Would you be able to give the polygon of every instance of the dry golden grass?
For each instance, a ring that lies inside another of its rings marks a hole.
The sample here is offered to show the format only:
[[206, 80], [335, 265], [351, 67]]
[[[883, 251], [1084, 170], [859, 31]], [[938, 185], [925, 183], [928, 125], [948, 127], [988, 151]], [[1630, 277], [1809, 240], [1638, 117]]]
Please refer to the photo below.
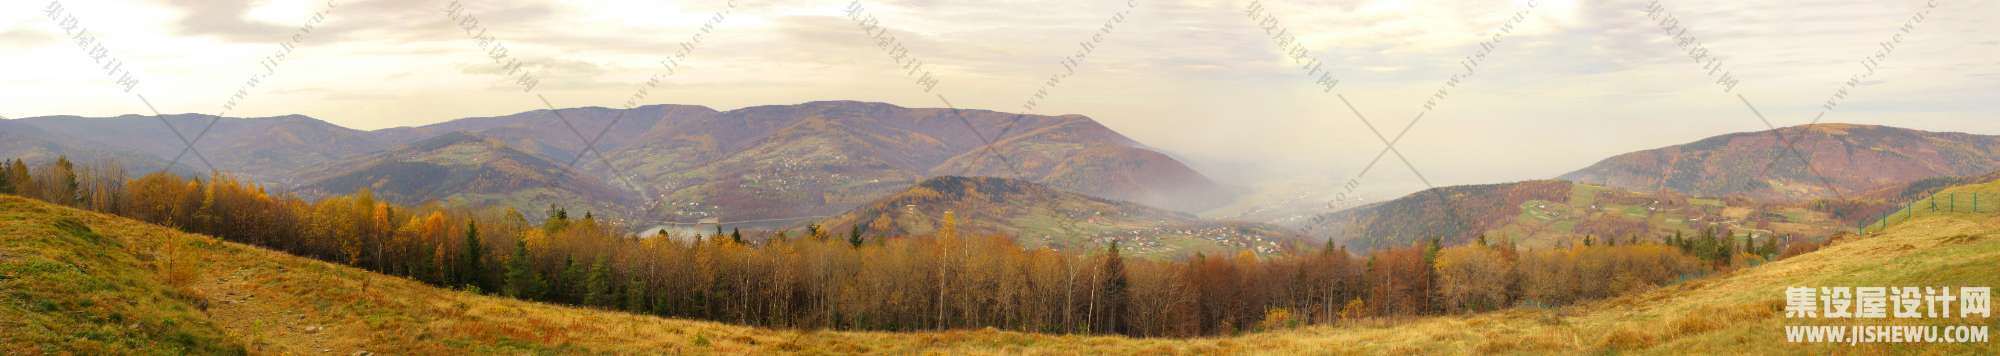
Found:
[[[1880, 236], [1841, 242], [1821, 251], [1758, 267], [1589, 304], [1553, 309], [1514, 309], [1469, 316], [1363, 321], [1230, 337], [1190, 339], [1143, 339], [969, 330], [917, 333], [774, 330], [547, 305], [439, 289], [424, 284], [117, 218], [0, 196], [0, 332], [0, 354], [81, 353], [169, 353], [346, 354], [361, 350], [385, 354], [773, 354], [1022, 354], [1033, 355], [1130, 354], [1162, 355], [1361, 354], [1565, 354], [1611, 352], [1648, 354], [1829, 353], [1894, 353], [1997, 354], [1995, 344], [1850, 347], [1783, 344], [1779, 299], [1785, 286], [1902, 285], [2000, 285], [1993, 261], [2000, 261], [2000, 222], [1986, 217], [1948, 216], [1920, 218]], [[41, 299], [87, 297], [36, 291], [60, 287], [24, 266], [76, 256], [102, 254], [106, 259], [76, 265], [111, 277], [113, 294], [89, 298], [145, 301], [137, 307], [99, 312], [74, 301]], [[97, 330], [121, 325], [94, 317], [62, 317], [124, 312], [126, 319], [173, 319], [175, 328], [144, 326], [193, 336], [185, 338], [151, 337], [144, 333], [111, 334], [115, 341], [92, 341]], [[63, 236], [52, 224], [63, 219], [76, 220], [102, 238], [97, 241]], [[186, 296], [173, 296], [178, 266], [173, 261], [194, 261]], [[54, 302], [56, 311], [29, 308], [29, 302]]]

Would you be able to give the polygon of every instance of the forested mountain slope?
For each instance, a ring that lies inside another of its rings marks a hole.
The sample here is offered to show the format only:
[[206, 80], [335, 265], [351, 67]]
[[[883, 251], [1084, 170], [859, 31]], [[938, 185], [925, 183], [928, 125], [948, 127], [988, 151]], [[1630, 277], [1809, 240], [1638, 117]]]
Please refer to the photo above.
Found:
[[1697, 280], [1631, 296], [1559, 309], [1520, 308], [1467, 316], [1432, 317], [1396, 322], [1360, 322], [1338, 327], [1319, 326], [1207, 339], [1138, 339], [1102, 336], [1058, 336], [987, 330], [901, 333], [774, 330], [658, 318], [477, 296], [123, 219], [0, 195], [0, 350], [9, 353], [348, 353], [363, 351], [391, 354], [432, 353], [908, 353], [1009, 354], [1043, 352], [1109, 354], [1196, 353], [1590, 353], [1618, 351], [1648, 354], [1739, 353], [1747, 350], [1824, 352], [1894, 352], [1968, 354], [2000, 352], [1995, 343], [1854, 346], [1782, 344], [1783, 286], [2000, 284], [1989, 261], [2000, 260], [2000, 223], [1989, 214], [1936, 214], [1898, 225], [1881, 235], [1842, 241], [1824, 250], [1706, 280]]

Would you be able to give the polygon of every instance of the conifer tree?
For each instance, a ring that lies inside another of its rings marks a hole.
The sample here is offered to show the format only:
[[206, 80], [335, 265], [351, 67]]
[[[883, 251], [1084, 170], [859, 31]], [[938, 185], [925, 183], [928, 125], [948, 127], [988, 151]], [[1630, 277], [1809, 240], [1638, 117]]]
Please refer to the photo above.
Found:
[[641, 313], [649, 313], [648, 302], [651, 300], [648, 295], [649, 288], [635, 273], [626, 285], [625, 310], [630, 312]]
[[558, 287], [562, 299], [566, 302], [574, 304], [585, 304], [587, 294], [586, 287], [587, 274], [582, 265], [576, 264], [573, 257], [565, 257], [564, 269], [560, 276], [561, 281]]
[[529, 253], [525, 240], [517, 240], [517, 246], [512, 256], [507, 263], [505, 294], [509, 296], [521, 299], [538, 299], [543, 288], [543, 282], [540, 276], [533, 270], [529, 260]]
[[464, 254], [461, 258], [460, 275], [458, 279], [459, 284], [475, 287], [480, 287], [481, 278], [483, 274], [481, 258], [483, 254], [476, 224], [468, 220], [464, 243]]
[[74, 206], [81, 202], [80, 189], [80, 183], [76, 176], [73, 163], [64, 156], [59, 156], [54, 167], [56, 181], [51, 183], [56, 190], [51, 193], [50, 199], [61, 204]]
[[548, 212], [548, 218], [542, 226], [545, 232], [552, 235], [563, 230], [568, 227], [569, 223], [566, 209], [551, 205]]
[[611, 277], [607, 269], [606, 262], [603, 258], [599, 258], [593, 264], [585, 282], [586, 292], [585, 305], [600, 306], [611, 306], [613, 297], [611, 289]]
[[24, 160], [16, 159], [8, 167], [7, 165], [5, 174], [11, 177], [9, 180], [14, 194], [26, 196], [32, 193], [34, 182], [29, 170], [26, 165]]
[[8, 159], [4, 161], [0, 161], [0, 194], [14, 194], [11, 182], [11, 175], [6, 171], [6, 167], [11, 166], [12, 159]]
[[848, 241], [852, 247], [860, 247], [864, 241], [862, 237], [861, 226], [858, 224], [852, 227]]
[[1132, 331], [1129, 325], [1128, 310], [1129, 299], [1127, 278], [1119, 251], [1117, 240], [1112, 240], [1104, 265], [1104, 272], [1107, 276], [1103, 289], [1103, 299], [1106, 312], [1108, 332], [1116, 334], [1125, 334]]

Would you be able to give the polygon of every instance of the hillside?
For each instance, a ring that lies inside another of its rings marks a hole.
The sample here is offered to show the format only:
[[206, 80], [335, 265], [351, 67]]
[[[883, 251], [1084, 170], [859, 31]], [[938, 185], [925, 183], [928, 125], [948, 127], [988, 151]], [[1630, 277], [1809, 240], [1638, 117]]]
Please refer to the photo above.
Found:
[[1156, 257], [1176, 257], [1202, 253], [1224, 255], [1240, 250], [1251, 250], [1267, 254], [1285, 251], [1302, 237], [1280, 227], [1259, 224], [1204, 221], [1192, 215], [1062, 191], [1045, 185], [1018, 180], [999, 178], [943, 176], [926, 180], [913, 187], [820, 222], [833, 233], [844, 233], [857, 224], [873, 236], [905, 236], [931, 233], [937, 230], [945, 212], [952, 211], [962, 236], [994, 235], [1013, 236], [1024, 246], [1054, 248], [1059, 250], [1096, 249], [1116, 239], [1129, 254]]
[[[445, 134], [457, 132], [473, 133], [503, 142], [512, 147], [559, 162], [566, 162], [584, 151], [584, 140], [576, 137], [579, 132], [588, 139], [601, 131], [605, 134], [597, 143], [597, 148], [607, 150], [631, 145], [650, 129], [667, 120], [683, 120], [704, 115], [712, 115], [715, 111], [705, 107], [681, 105], [648, 105], [625, 109], [597, 107], [565, 108], [553, 112], [549, 110], [536, 110], [499, 116], [459, 118], [422, 126], [386, 128], [368, 133], [383, 141], [397, 144], [410, 143]], [[573, 125], [577, 131], [572, 133], [566, 125]], [[617, 126], [604, 130], [615, 121]]]
[[[257, 118], [235, 118], [196, 114], [180, 114], [161, 117], [131, 115], [103, 118], [56, 116], [9, 120], [9, 125], [0, 125], [0, 135], [17, 127], [25, 127], [51, 134], [40, 139], [59, 142], [60, 152], [74, 157], [95, 158], [89, 151], [75, 152], [70, 149], [81, 148], [128, 153], [135, 156], [110, 156], [131, 168], [156, 169], [175, 157], [186, 145], [161, 122], [169, 123], [190, 141], [212, 121], [214, 126], [194, 145], [217, 169], [273, 186], [287, 186], [298, 183], [294, 172], [327, 163], [389, 148], [393, 145], [368, 132], [345, 128], [306, 116], [294, 115]], [[207, 169], [192, 152], [180, 160], [184, 171], [206, 173]], [[33, 155], [1, 146], [0, 155], [26, 158]]]
[[[112, 217], [0, 195], [0, 352], [9, 353], [343, 353], [366, 351], [387, 354], [495, 353], [939, 353], [962, 354], [1074, 353], [1092, 354], [1229, 353], [1487, 353], [1590, 353], [1622, 351], [1644, 354], [1702, 354], [1750, 352], [1991, 354], [2000, 350], [1994, 343], [1848, 346], [1783, 344], [1782, 325], [1799, 325], [1782, 317], [1784, 286], [2000, 285], [1989, 261], [2000, 259], [2000, 221], [1988, 215], [1952, 214], [1926, 216], [1865, 239], [1845, 240], [1823, 250], [1742, 271], [1609, 300], [1559, 309], [1520, 308], [1478, 315], [1312, 327], [1223, 338], [1169, 339], [1042, 335], [988, 330], [905, 333], [770, 330], [544, 305], [436, 289], [417, 283]], [[1966, 324], [2000, 326], [2000, 318], [1979, 320], [1936, 319], [1898, 324]]]
[[1846, 223], [1835, 221], [1829, 214], [1793, 204], [1763, 204], [1744, 199], [1702, 199], [1671, 193], [1638, 193], [1601, 186], [1552, 180], [1500, 184], [1446, 187], [1415, 193], [1395, 200], [1319, 215], [1296, 225], [1311, 237], [1330, 237], [1356, 250], [1368, 250], [1406, 245], [1437, 237], [1447, 245], [1468, 243], [1483, 235], [1494, 241], [1509, 240], [1531, 247], [1544, 247], [1579, 241], [1585, 236], [1627, 238], [1636, 236], [1651, 239], [1678, 231], [1688, 233], [1713, 227], [1759, 237], [1777, 235], [1820, 238], [1842, 230]]
[[[1769, 131], [1738, 133], [1708, 138], [1687, 144], [1618, 155], [1581, 170], [1563, 175], [1561, 179], [1609, 186], [1636, 191], [1666, 190], [1697, 196], [1721, 196], [1740, 195], [1761, 199], [1787, 199], [1800, 200], [1850, 195], [1937, 176], [1976, 176], [2000, 170], [2000, 136], [1931, 132], [1880, 126], [1835, 124], [1780, 129], [1796, 145], [1797, 151], [1812, 160], [1810, 169]], [[1766, 171], [1775, 158], [1778, 164]]]
[[435, 200], [453, 205], [514, 207], [525, 213], [540, 214], [550, 203], [582, 210], [595, 210], [613, 216], [634, 216], [636, 212], [624, 210], [634, 199], [620, 190], [604, 186], [593, 179], [563, 174], [562, 165], [512, 148], [496, 140], [476, 135], [453, 132], [372, 155], [328, 164], [300, 175], [305, 182], [297, 191], [306, 196], [321, 196], [352, 193], [365, 187], [378, 197], [399, 204], [412, 206]]
[[[691, 115], [661, 122], [630, 146], [607, 149], [612, 160], [664, 197], [665, 218], [683, 222], [719, 216], [726, 220], [750, 220], [838, 214], [916, 184], [921, 177], [947, 175], [1008, 177], [1049, 184], [1060, 189], [1182, 211], [1196, 211], [1228, 200], [1226, 190], [1197, 172], [1083, 116], [1016, 115], [990, 111], [900, 107], [888, 104], [845, 101], [822, 101], [795, 105], [757, 106], [706, 115]], [[990, 146], [966, 127], [968, 123], [994, 143]]]
[[[106, 161], [118, 163], [130, 172], [150, 172], [164, 169], [170, 157], [163, 158], [132, 151], [118, 149], [92, 144], [88, 141], [45, 130], [13, 120], [0, 120], [0, 153], [6, 153], [7, 157], [33, 162], [51, 162], [65, 156], [74, 162], [91, 163]], [[198, 161], [188, 160], [189, 165], [180, 165], [176, 171], [186, 174], [195, 174], [201, 167]]]
[[[614, 209], [627, 212], [652, 211], [649, 220], [683, 222], [719, 217], [726, 221], [785, 219], [786, 225], [811, 217], [837, 214], [915, 184], [922, 177], [941, 175], [1003, 176], [1024, 179], [1071, 191], [1181, 211], [1197, 211], [1229, 202], [1233, 193], [1178, 161], [1082, 116], [1018, 115], [984, 110], [899, 107], [891, 104], [848, 101], [820, 101], [789, 105], [755, 106], [726, 111], [687, 105], [653, 105], [624, 109], [593, 107], [530, 111], [500, 116], [462, 118], [421, 126], [358, 131], [299, 115], [262, 118], [222, 118], [196, 146], [222, 171], [277, 189], [319, 190], [334, 170], [357, 170], [409, 145], [459, 133], [472, 134], [561, 167], [575, 159], [579, 180], [591, 180], [624, 197]], [[180, 151], [183, 143], [155, 117], [128, 115], [108, 118], [56, 116], [0, 121], [0, 137], [23, 137], [0, 144], [0, 157], [25, 158], [37, 162], [65, 154], [82, 163], [112, 158], [135, 172], [156, 170]], [[163, 118], [190, 138], [214, 117], [187, 113]], [[423, 198], [454, 198], [475, 203], [502, 202], [485, 195], [446, 190]], [[192, 155], [182, 159], [184, 174], [207, 170]], [[598, 154], [585, 154], [586, 138], [596, 138]], [[625, 173], [635, 187], [612, 177]], [[528, 175], [510, 180], [531, 181], [542, 178]]]

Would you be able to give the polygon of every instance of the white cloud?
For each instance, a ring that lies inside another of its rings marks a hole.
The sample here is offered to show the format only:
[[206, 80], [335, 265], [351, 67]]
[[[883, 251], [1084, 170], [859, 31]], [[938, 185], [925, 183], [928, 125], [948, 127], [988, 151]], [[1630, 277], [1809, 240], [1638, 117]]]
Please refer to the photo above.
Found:
[[[1617, 153], [1689, 141], [1718, 133], [1764, 129], [1734, 99], [1723, 93], [1644, 14], [1648, 0], [1540, 0], [1528, 18], [1398, 146], [1438, 185], [1554, 176]], [[1352, 173], [1382, 146], [1333, 96], [1321, 93], [1242, 12], [1248, 0], [1138, 0], [1137, 10], [1036, 111], [1089, 115], [1145, 143], [1194, 156], [1242, 159], [1272, 170]], [[506, 85], [468, 37], [445, 22], [444, 1], [342, 0], [327, 21], [238, 111], [243, 116], [305, 114], [360, 129], [400, 126], [536, 109], [539, 103]], [[833, 99], [874, 100], [921, 108], [942, 105], [916, 87], [843, 14], [846, 1], [737, 0], [737, 6], [650, 101], [729, 108]], [[1402, 1], [1262, 0], [1343, 81], [1339, 88], [1388, 136], [1404, 126], [1422, 103], [1526, 1]], [[1781, 125], [1801, 124], [1924, 1], [1777, 3], [1695, 0], [1664, 3], [1743, 81], [1738, 89]], [[961, 106], [1012, 111], [1125, 1], [882, 1], [863, 3], [918, 57], [933, 65], [945, 82], [939, 88]], [[146, 79], [142, 87], [164, 112], [212, 112], [317, 5], [320, 0], [130, 1], [64, 2]], [[550, 99], [563, 106], [617, 106], [726, 2], [463, 0], [514, 53], [543, 71]], [[1990, 17], [2000, 4], [1939, 0], [1941, 8], [1912, 32], [1869, 83], [1856, 89], [1827, 120], [2000, 134], [1990, 103], [2000, 101], [2000, 45], [1990, 36]], [[0, 4], [0, 66], [13, 69], [0, 74], [0, 115], [15, 117], [58, 114], [115, 115], [145, 110], [90, 67], [82, 51], [59, 39], [54, 24], [40, 16], [41, 1]], [[1370, 174], [1373, 186], [1412, 188], [1400, 162], [1388, 161]]]

